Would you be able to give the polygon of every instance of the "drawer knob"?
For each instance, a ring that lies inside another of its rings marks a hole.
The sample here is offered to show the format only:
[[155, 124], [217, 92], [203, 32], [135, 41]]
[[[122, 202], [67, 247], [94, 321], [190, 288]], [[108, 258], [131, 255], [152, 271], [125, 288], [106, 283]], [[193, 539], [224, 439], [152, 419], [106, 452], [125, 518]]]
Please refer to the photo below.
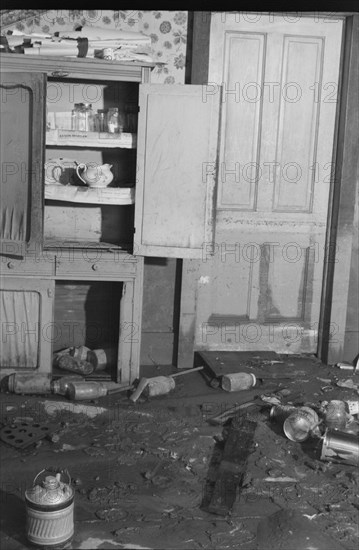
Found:
[[93, 264], [92, 266], [92, 270], [94, 270], [94, 271], [98, 270], [98, 264]]
[[14, 269], [15, 267], [15, 266], [14, 262], [9, 261], [7, 265], [9, 269]]
[[54, 71], [50, 74], [54, 77], [65, 77], [69, 76], [69, 73], [62, 70], [57, 70], [55, 71]]

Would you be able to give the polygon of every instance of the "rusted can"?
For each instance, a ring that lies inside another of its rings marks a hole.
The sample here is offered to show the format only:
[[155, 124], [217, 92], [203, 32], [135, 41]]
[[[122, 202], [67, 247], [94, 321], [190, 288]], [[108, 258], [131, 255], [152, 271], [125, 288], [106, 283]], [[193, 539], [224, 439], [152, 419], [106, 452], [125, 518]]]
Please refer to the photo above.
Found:
[[327, 430], [324, 436], [321, 454], [321, 460], [326, 460], [336, 462], [341, 462], [354, 465], [358, 467], [359, 465], [359, 440], [357, 434], [351, 434], [334, 430]]
[[158, 396], [167, 394], [175, 388], [175, 381], [172, 377], [168, 376], [158, 376], [151, 379], [149, 379], [146, 387], [144, 393], [150, 397]]
[[109, 366], [114, 366], [116, 362], [116, 350], [109, 348], [104, 349], [100, 349], [92, 350], [88, 352], [87, 360], [93, 365], [95, 371], [100, 371], [105, 369]]
[[358, 415], [359, 413], [359, 400], [353, 401], [355, 400], [347, 400], [346, 402], [345, 400], [346, 408], [347, 410], [350, 415]]
[[283, 426], [283, 430], [286, 436], [292, 441], [296, 441], [300, 442], [306, 440], [310, 434], [319, 424], [319, 419], [317, 413], [309, 407], [301, 407], [294, 411], [285, 419]]
[[18, 394], [51, 394], [51, 386], [52, 374], [42, 374], [33, 372], [31, 373], [16, 373], [9, 375], [7, 383], [9, 391]]
[[246, 390], [252, 388], [256, 383], [256, 378], [254, 374], [250, 373], [241, 372], [239, 373], [235, 373], [222, 376], [221, 386], [223, 390], [230, 392], [237, 391]]
[[88, 354], [88, 353], [90, 350], [88, 347], [84, 346], [78, 346], [80, 347], [75, 347], [70, 351], [70, 355], [74, 357], [75, 359], [79, 361], [83, 361], [87, 360]]
[[112, 48], [105, 48], [104, 50], [103, 48], [102, 55], [103, 59], [112, 60], [114, 59], [114, 49]]
[[270, 413], [269, 415], [271, 420], [283, 423], [286, 418], [297, 409], [295, 406], [291, 405], [275, 405], [270, 409]]
[[107, 395], [107, 386], [101, 382], [79, 381], [75, 381], [67, 383], [67, 388], [66, 395], [69, 399], [77, 401], [86, 400], [91, 400], [99, 398]]
[[344, 401], [336, 400], [330, 400], [326, 408], [325, 415], [325, 423], [327, 428], [340, 431], [345, 429], [347, 419], [346, 406]]
[[93, 365], [87, 361], [79, 361], [70, 355], [64, 355], [59, 358], [58, 363], [58, 368], [71, 372], [79, 373], [85, 375], [91, 374], [94, 370]]
[[40, 485], [35, 485], [36, 481], [40, 475], [51, 471], [44, 469], [34, 479], [32, 488], [25, 491], [26, 519], [26, 531], [28, 540], [34, 545], [46, 548], [63, 546], [68, 543], [72, 539], [74, 532], [74, 490], [71, 486], [71, 479], [67, 471], [63, 472], [68, 476], [68, 483], [61, 481], [61, 471], [54, 476], [47, 475]]

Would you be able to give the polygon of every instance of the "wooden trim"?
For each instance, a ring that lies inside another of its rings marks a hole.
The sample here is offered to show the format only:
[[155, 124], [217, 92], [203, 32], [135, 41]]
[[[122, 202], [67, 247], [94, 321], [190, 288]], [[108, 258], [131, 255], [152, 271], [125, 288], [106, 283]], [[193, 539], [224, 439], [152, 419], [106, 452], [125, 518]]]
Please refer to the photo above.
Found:
[[26, 72], [47, 73], [49, 77], [60, 78], [79, 78], [95, 80], [130, 81], [131, 82], [142, 82], [144, 78], [148, 79], [148, 75], [143, 75], [143, 69], [152, 69], [155, 65], [154, 63], [136, 62], [120, 62], [87, 58], [71, 58], [39, 55], [35, 56], [30, 56], [23, 54], [6, 54], [0, 54], [0, 60], [2, 71], [15, 72]]
[[357, 146], [357, 138], [359, 131], [359, 120], [357, 107], [359, 70], [356, 53], [359, 45], [359, 15], [354, 15], [346, 19], [340, 106], [338, 116], [338, 126], [336, 156], [336, 167], [332, 192], [332, 208], [327, 241], [322, 300], [322, 315], [319, 334], [318, 355], [325, 363], [334, 363], [343, 358], [349, 292], [350, 272], [354, 225], [355, 206], [359, 175], [359, 154]]

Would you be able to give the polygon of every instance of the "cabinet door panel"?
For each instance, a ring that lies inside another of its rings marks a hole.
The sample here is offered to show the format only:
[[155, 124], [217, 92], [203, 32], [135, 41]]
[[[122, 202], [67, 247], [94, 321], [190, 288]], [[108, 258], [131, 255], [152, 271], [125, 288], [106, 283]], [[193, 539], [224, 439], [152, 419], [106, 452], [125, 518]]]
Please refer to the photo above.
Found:
[[2, 340], [0, 360], [0, 376], [4, 374], [9, 370], [37, 369], [41, 372], [51, 372], [52, 361], [51, 356], [51, 350], [53, 335], [53, 308], [54, 280], [37, 280], [28, 278], [8, 277], [2, 280], [0, 291], [0, 311], [2, 322]]
[[216, 166], [220, 93], [206, 94], [203, 86], [183, 86], [141, 85], [140, 90], [140, 116], [138, 138], [138, 175], [136, 185], [135, 254], [151, 256], [187, 258], [200, 258], [204, 247], [212, 244], [214, 231], [213, 220], [213, 201], [216, 179]]
[[1, 252], [5, 254], [23, 256], [30, 245], [40, 245], [42, 234], [42, 187], [45, 111], [45, 76], [41, 74], [21, 73], [1, 73], [1, 151], [2, 167], [0, 185], [1, 192], [0, 229]]

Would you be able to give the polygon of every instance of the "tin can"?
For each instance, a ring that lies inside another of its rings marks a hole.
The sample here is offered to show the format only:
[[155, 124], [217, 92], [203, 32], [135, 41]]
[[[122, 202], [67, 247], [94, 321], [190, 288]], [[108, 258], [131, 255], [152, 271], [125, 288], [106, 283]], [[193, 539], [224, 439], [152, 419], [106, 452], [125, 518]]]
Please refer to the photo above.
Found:
[[115, 365], [117, 352], [114, 349], [108, 348], [106, 349], [98, 349], [89, 351], [88, 356], [88, 360], [93, 366], [95, 371], [100, 371], [106, 369], [106, 367]]
[[314, 410], [309, 407], [301, 407], [290, 414], [285, 420], [283, 426], [283, 430], [288, 439], [292, 441], [296, 441], [300, 442], [306, 440], [309, 436], [312, 430], [318, 425], [319, 421], [318, 415]]
[[270, 410], [270, 419], [279, 422], [284, 422], [285, 419], [297, 409], [295, 406], [291, 405], [274, 405]]
[[345, 402], [338, 400], [330, 400], [326, 408], [325, 415], [325, 421], [327, 428], [335, 430], [344, 430], [346, 425], [347, 417]]
[[325, 460], [337, 462], [341, 462], [354, 465], [358, 467], [359, 465], [359, 440], [357, 435], [347, 433], [336, 430], [327, 430], [324, 436], [320, 460]]
[[346, 403], [346, 408], [349, 414], [352, 415], [358, 415], [359, 413], [359, 400], [353, 401], [355, 400], [348, 400], [344, 403]]
[[14, 373], [10, 375], [7, 382], [9, 391], [18, 394], [51, 394], [51, 386], [52, 374], [42, 374], [34, 372], [32, 373]]
[[158, 376], [148, 380], [148, 383], [144, 391], [144, 393], [150, 397], [162, 395], [166, 394], [175, 388], [175, 381], [172, 377], [162, 376]]
[[72, 480], [66, 469], [65, 472], [68, 477], [68, 483], [61, 482], [61, 471], [56, 473], [56, 475], [46, 476], [40, 485], [35, 485], [36, 481], [40, 475], [51, 470], [43, 469], [34, 479], [32, 488], [25, 491], [26, 519], [26, 531], [28, 540], [34, 545], [42, 547], [58, 547], [67, 544], [72, 539], [74, 532], [74, 491], [70, 484]]
[[251, 387], [255, 386], [256, 382], [256, 376], [252, 373], [247, 373], [241, 372], [243, 373], [235, 373], [222, 376], [222, 380], [221, 385], [222, 389], [229, 392], [237, 391], [250, 389]]
[[93, 365], [87, 361], [79, 361], [70, 355], [64, 355], [59, 358], [58, 363], [58, 368], [71, 372], [79, 373], [85, 375], [91, 374], [94, 369]]
[[112, 48], [104, 48], [102, 54], [103, 59], [112, 60], [114, 59], [114, 49]]
[[72, 356], [78, 361], [87, 360], [87, 355], [90, 350], [88, 347], [84, 346], [78, 346], [80, 347], [75, 347], [71, 349], [70, 354]]
[[106, 385], [100, 382], [90, 381], [74, 381], [67, 384], [67, 388], [66, 395], [69, 399], [77, 401], [86, 400], [92, 400], [101, 397], [106, 396], [108, 391]]

